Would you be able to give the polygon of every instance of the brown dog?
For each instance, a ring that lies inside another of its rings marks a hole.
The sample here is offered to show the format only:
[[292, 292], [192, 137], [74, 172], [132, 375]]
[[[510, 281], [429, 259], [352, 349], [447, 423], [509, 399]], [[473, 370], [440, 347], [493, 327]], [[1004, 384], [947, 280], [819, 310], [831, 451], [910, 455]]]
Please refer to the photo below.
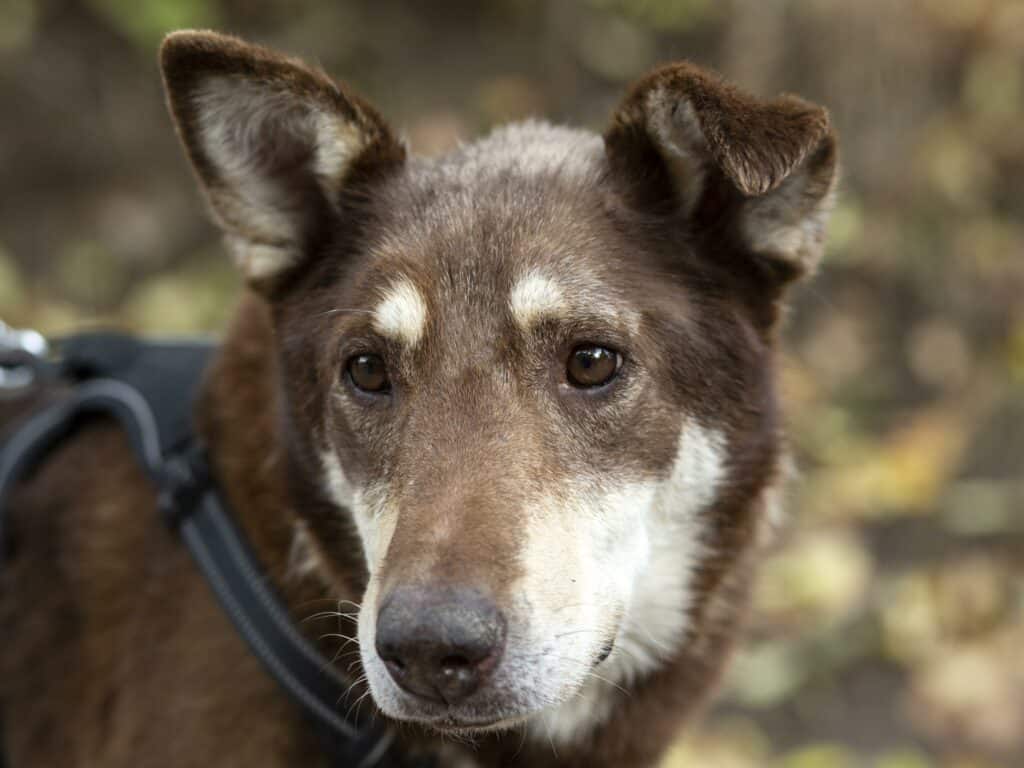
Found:
[[[603, 136], [536, 122], [512, 125], [435, 161], [411, 156], [373, 108], [322, 73], [270, 51], [216, 34], [185, 32], [169, 36], [161, 55], [171, 112], [232, 253], [251, 286], [207, 379], [196, 420], [239, 521], [299, 621], [332, 605], [331, 615], [302, 624], [353, 683], [350, 701], [411, 725], [396, 729], [407, 750], [438, 754], [441, 766], [652, 766], [715, 681], [736, 633], [755, 555], [783, 466], [773, 369], [780, 304], [787, 286], [816, 265], [835, 173], [835, 139], [824, 110], [792, 97], [761, 103], [687, 63], [663, 67], [633, 85]], [[319, 748], [298, 714], [241, 643], [180, 545], [155, 519], [153, 493], [114, 426], [98, 425], [76, 434], [20, 490], [10, 511], [18, 545], [1, 578], [0, 704], [11, 766], [276, 766], [320, 764]]]

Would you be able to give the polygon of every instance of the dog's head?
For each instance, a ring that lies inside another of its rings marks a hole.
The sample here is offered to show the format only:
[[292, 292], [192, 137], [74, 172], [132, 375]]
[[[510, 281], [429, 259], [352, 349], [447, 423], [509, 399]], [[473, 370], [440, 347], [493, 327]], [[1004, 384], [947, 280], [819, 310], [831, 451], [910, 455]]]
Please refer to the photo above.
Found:
[[[368, 581], [359, 616], [361, 657], [375, 701], [387, 715], [453, 729], [483, 729], [536, 716], [570, 737], [583, 720], [564, 713], [601, 678], [622, 686], [666, 663], [700, 637], [707, 599], [753, 540], [754, 517], [778, 474], [779, 454], [772, 366], [774, 329], [784, 288], [818, 259], [835, 163], [835, 140], [823, 110], [792, 97], [761, 103], [687, 63], [664, 67], [635, 84], [602, 136], [533, 122], [508, 127], [437, 160], [411, 158], [373, 108], [317, 71], [268, 51], [208, 33], [178, 33], [162, 49], [169, 99], [181, 135], [238, 264], [272, 307], [286, 400], [288, 444], [296, 470], [318, 484], [341, 520], [353, 520], [364, 550]], [[321, 567], [330, 571], [331, 546], [320, 542]], [[586, 700], [587, 717], [601, 717], [595, 702]]]

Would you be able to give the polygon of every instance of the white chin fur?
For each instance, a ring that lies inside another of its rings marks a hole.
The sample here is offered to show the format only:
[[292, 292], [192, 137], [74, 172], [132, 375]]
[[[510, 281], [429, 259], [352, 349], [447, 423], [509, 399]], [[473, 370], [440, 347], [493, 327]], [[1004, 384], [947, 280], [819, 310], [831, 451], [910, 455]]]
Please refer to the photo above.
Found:
[[[567, 745], [582, 740], [610, 716], [617, 696], [624, 696], [622, 689], [658, 668], [678, 652], [686, 631], [688, 611], [693, 599], [691, 579], [705, 552], [704, 537], [705, 525], [699, 515], [712, 504], [726, 472], [726, 446], [724, 436], [687, 418], [682, 425], [673, 469], [666, 480], [632, 484], [606, 497], [610, 507], [618, 510], [625, 527], [618, 532], [620, 544], [607, 552], [608, 557], [598, 567], [600, 571], [614, 574], [607, 583], [616, 583], [620, 592], [591, 592], [591, 600], [607, 605], [613, 594], [624, 604], [612, 654], [594, 669], [568, 701], [544, 711], [531, 720], [528, 733], [538, 741]], [[562, 612], [551, 618], [566, 625], [572, 621]], [[646, 542], [646, 552], [642, 553], [640, 541]], [[606, 525], [608, 517], [596, 524]], [[594, 638], [584, 632], [579, 635]]]

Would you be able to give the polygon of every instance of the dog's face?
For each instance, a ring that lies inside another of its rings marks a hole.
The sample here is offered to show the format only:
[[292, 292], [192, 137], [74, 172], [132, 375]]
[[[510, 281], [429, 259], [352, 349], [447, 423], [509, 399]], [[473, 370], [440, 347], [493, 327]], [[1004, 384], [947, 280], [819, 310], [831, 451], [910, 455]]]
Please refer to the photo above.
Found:
[[[607, 653], [642, 664], [678, 643], [685, 623], [689, 575], [702, 548], [696, 514], [713, 496], [726, 471], [726, 427], [704, 411], [737, 384], [707, 371], [758, 374], [759, 344], [725, 305], [711, 314], [748, 342], [749, 370], [730, 365], [724, 348], [708, 339], [700, 296], [687, 296], [683, 277], [667, 278], [671, 257], [626, 214], [617, 217], [602, 181], [604, 146], [592, 135], [536, 126], [508, 129], [440, 164], [408, 169], [381, 191], [378, 218], [363, 236], [359, 267], [332, 285], [331, 322], [300, 333], [319, 342], [298, 355], [321, 354], [321, 458], [334, 499], [355, 516], [371, 576], [360, 617], [360, 647], [377, 703], [394, 716], [483, 725], [515, 718], [571, 698]], [[472, 696], [449, 708], [458, 692], [431, 700], [402, 689], [413, 663], [400, 658], [388, 670], [378, 628], [394, 610], [414, 638], [427, 634], [437, 607], [429, 593], [448, 593], [453, 609], [466, 597], [491, 602], [501, 658]], [[630, 625], [629, 614], [644, 613], [643, 627]], [[308, 330], [302, 317], [288, 318]]]
[[[388, 715], [457, 731], [500, 727], [534, 717], [556, 738], [571, 738], [603, 712], [591, 695], [595, 686], [627, 684], [666, 662], [698, 637], [707, 595], [753, 540], [751, 516], [777, 477], [779, 456], [771, 357], [777, 306], [785, 285], [819, 255], [826, 199], [833, 183], [834, 143], [823, 111], [794, 99], [758, 103], [685, 64], [660, 70], [634, 86], [604, 137], [534, 123], [507, 128], [436, 161], [410, 159], [372, 108], [300, 64], [233, 40], [206, 34], [181, 34], [164, 45], [164, 66], [173, 111], [197, 170], [240, 264], [274, 309], [296, 461], [359, 532], [369, 577], [359, 616], [360, 654], [376, 704]], [[319, 566], [330, 571], [331, 548], [321, 541]]]

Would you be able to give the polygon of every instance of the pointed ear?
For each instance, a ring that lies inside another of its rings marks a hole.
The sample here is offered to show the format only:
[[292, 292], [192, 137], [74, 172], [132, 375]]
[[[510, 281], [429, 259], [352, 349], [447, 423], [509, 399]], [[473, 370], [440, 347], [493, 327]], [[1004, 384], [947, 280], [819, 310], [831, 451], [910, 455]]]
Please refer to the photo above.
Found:
[[373, 108], [319, 71], [294, 60], [234, 38], [213, 33], [187, 31], [170, 34], [162, 45], [160, 59], [169, 106], [183, 143], [233, 255], [250, 282], [263, 289], [273, 285], [282, 274], [299, 264], [317, 238], [340, 220], [345, 193], [373, 175], [402, 164], [406, 152]]
[[676, 63], [655, 71], [632, 86], [605, 135], [606, 149], [614, 174], [624, 180], [633, 204], [688, 218], [694, 228], [712, 220], [721, 225], [723, 217], [748, 251], [776, 262], [780, 276], [796, 276], [813, 268], [821, 257], [825, 224], [835, 183], [837, 161], [836, 140], [826, 110], [790, 95], [768, 102], [758, 101], [690, 63]]

